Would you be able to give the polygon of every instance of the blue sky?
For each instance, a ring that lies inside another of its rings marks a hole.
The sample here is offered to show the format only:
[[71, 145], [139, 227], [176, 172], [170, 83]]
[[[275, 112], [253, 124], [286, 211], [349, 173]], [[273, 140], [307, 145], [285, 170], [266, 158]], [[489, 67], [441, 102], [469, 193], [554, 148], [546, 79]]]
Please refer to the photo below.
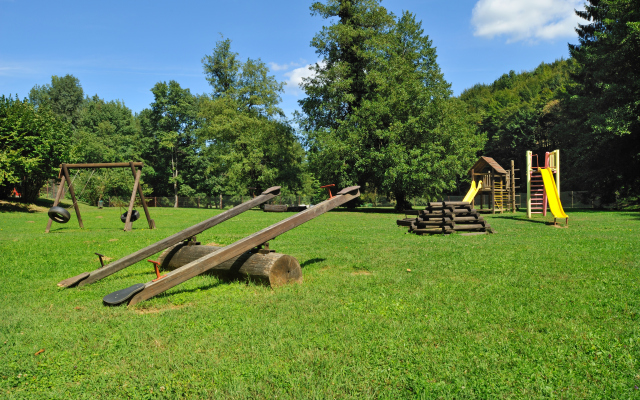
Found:
[[[208, 93], [210, 89], [202, 71], [201, 57], [211, 53], [221, 34], [232, 40], [232, 50], [239, 53], [241, 59], [259, 58], [268, 65], [277, 79], [288, 83], [281, 105], [289, 117], [297, 107], [297, 100], [304, 96], [297, 86], [301, 76], [308, 74], [306, 66], [319, 60], [309, 42], [327, 21], [310, 15], [309, 7], [312, 2], [303, 0], [149, 1], [145, 0], [100, 2], [82, 1], [0, 0], [0, 94], [26, 96], [33, 85], [50, 83], [52, 75], [72, 74], [79, 79], [86, 95], [96, 95], [107, 100], [120, 99], [136, 113], [145, 108], [154, 100], [150, 90], [156, 82], [175, 80], [195, 93]], [[581, 0], [384, 0], [380, 3], [398, 16], [404, 10], [414, 13], [437, 49], [438, 63], [456, 95], [477, 83], [490, 83], [509, 70], [530, 70], [542, 63], [568, 57], [567, 43], [577, 43], [577, 35], [573, 29], [579, 21], [572, 10], [584, 8]]]

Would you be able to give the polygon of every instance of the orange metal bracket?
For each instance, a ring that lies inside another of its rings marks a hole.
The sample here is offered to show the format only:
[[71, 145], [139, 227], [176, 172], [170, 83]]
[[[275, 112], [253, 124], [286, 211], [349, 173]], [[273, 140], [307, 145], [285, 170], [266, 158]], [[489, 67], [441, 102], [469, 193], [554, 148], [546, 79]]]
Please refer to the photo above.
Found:
[[326, 188], [328, 192], [329, 196], [329, 198], [333, 198], [334, 196], [332, 195], [330, 187], [334, 187], [336, 185], [334, 184], [327, 184], [329, 185], [320, 186], [320, 188]]
[[157, 277], [156, 279], [152, 280], [154, 282], [166, 276], [166, 274], [161, 276], [159, 270], [160, 262], [152, 260], [146, 260], [149, 262], [153, 263], [155, 268], [155, 270]]

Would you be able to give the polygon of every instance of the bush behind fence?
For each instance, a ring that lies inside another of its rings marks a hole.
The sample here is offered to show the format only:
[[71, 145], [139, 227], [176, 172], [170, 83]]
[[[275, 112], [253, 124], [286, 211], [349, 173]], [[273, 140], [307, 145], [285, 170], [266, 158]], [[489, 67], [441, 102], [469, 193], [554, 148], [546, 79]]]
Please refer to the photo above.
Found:
[[[208, 208], [225, 209], [230, 208], [250, 199], [250, 196], [225, 195], [203, 197], [178, 197], [178, 208]], [[599, 199], [589, 200], [589, 191], [567, 191], [560, 194], [561, 201], [564, 208], [595, 208], [600, 207]], [[272, 204], [285, 204], [290, 206], [309, 205], [317, 203], [312, 196], [288, 194], [281, 194], [267, 203]], [[377, 196], [372, 193], [367, 193], [362, 196], [363, 200], [363, 207], [395, 207], [396, 201], [384, 196]], [[171, 196], [163, 197], [146, 197], [148, 207], [174, 207], [175, 197]], [[430, 199], [418, 197], [410, 199], [414, 207], [425, 207], [429, 201], [462, 201], [463, 196], [446, 196], [436, 199]], [[102, 200], [104, 207], [128, 207], [130, 196], [120, 197], [113, 196]], [[59, 185], [53, 184], [42, 188], [40, 196], [47, 198], [54, 199]], [[526, 209], [526, 193], [517, 193], [516, 198], [516, 207], [522, 210]], [[140, 206], [140, 199], [136, 196], [136, 205]], [[487, 196], [483, 204], [489, 205]], [[70, 195], [65, 192], [65, 198], [70, 199]], [[476, 204], [479, 204], [479, 197], [476, 197]]]

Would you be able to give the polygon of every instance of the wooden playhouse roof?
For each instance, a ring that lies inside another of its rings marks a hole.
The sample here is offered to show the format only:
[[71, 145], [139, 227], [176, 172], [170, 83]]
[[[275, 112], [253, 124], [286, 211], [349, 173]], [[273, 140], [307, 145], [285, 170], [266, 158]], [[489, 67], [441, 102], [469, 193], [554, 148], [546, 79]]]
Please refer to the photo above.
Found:
[[480, 158], [469, 171], [469, 175], [472, 168], [476, 172], [482, 172], [488, 167], [492, 168], [496, 174], [508, 174], [493, 158], [489, 157], [481, 156]]

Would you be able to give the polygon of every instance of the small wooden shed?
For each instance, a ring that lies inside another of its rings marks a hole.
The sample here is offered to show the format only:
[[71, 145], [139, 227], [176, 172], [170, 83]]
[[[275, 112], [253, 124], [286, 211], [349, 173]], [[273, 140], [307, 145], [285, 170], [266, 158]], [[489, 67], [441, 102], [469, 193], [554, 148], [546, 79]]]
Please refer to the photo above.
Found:
[[507, 171], [502, 167], [491, 157], [482, 156], [473, 166], [469, 172], [472, 180], [477, 182], [482, 181], [482, 188], [478, 194], [480, 197], [480, 210], [484, 210], [484, 197], [488, 196], [487, 211], [492, 213], [501, 212], [508, 210], [515, 211], [515, 194], [514, 175], [515, 171], [513, 161], [511, 161], [511, 170]]

